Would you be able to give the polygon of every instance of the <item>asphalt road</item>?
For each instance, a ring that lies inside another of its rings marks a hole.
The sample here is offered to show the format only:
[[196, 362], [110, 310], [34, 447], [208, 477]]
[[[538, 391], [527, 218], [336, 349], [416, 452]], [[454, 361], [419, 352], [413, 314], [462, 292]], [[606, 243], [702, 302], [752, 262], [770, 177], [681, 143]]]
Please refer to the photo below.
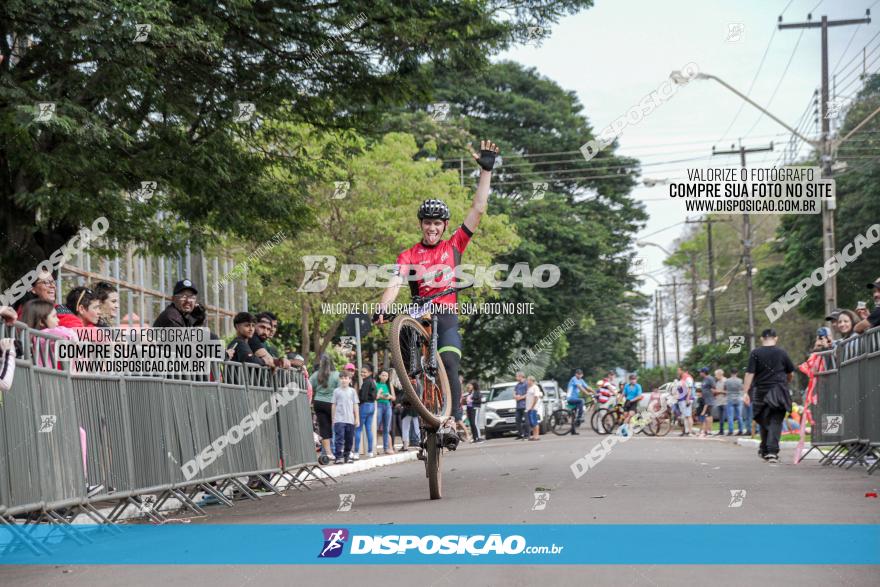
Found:
[[[721, 439], [639, 438], [615, 446], [605, 459], [577, 480], [571, 472], [570, 463], [587, 453], [600, 439], [585, 433], [578, 437], [545, 435], [540, 442], [525, 442], [507, 438], [462, 447], [444, 460], [444, 499], [432, 502], [427, 499], [427, 483], [421, 462], [402, 463], [342, 477], [338, 484], [305, 492], [288, 491], [285, 497], [268, 496], [259, 502], [240, 502], [232, 509], [212, 505], [209, 518], [192, 518], [191, 524], [402, 524], [406, 523], [609, 524], [874, 523], [880, 523], [880, 500], [864, 497], [880, 486], [880, 478], [855, 469], [847, 471], [818, 466], [815, 460], [793, 466], [790, 451], [783, 451], [781, 464], [770, 465], [758, 459], [754, 450]], [[685, 581], [723, 585], [766, 584], [833, 585], [880, 585], [880, 568], [861, 566], [747, 566], [601, 565], [579, 566], [390, 566], [335, 567], [297, 566], [90, 566], [0, 567], [0, 585], [107, 586], [161, 585], [171, 587], [319, 584], [398, 585], [561, 585], [565, 584], [628, 585], [680, 585]], [[637, 543], [626, 545], [609, 544], [607, 548], [669, 549], [675, 545]], [[534, 510], [534, 492], [549, 489], [551, 497], [544, 510]], [[352, 510], [338, 512], [340, 493], [355, 494]], [[746, 490], [741, 507], [730, 507], [730, 490]], [[792, 537], [781, 548], [806, 549], [816, 547]]]

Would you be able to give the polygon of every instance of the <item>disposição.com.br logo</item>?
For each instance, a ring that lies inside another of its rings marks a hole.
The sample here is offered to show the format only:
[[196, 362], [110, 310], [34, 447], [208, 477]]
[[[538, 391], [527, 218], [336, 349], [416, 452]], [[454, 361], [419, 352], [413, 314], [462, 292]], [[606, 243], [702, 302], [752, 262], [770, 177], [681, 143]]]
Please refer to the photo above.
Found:
[[348, 529], [342, 528], [323, 528], [323, 546], [317, 558], [335, 558], [340, 556], [345, 549], [345, 545], [350, 542], [349, 555], [404, 555], [408, 554], [435, 555], [535, 555], [560, 554], [565, 546], [557, 545], [528, 546], [525, 537], [516, 534], [503, 537], [498, 533], [469, 535], [453, 534], [440, 536], [431, 534], [423, 536], [415, 535], [351, 535]]

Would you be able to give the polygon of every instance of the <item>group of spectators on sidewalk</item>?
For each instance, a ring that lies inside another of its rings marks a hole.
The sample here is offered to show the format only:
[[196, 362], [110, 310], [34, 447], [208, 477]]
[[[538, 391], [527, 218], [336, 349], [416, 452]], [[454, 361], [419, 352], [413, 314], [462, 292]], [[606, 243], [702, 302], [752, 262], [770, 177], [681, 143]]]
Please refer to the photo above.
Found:
[[[344, 463], [359, 460], [362, 443], [366, 443], [366, 458], [372, 458], [377, 454], [373, 442], [373, 426], [375, 422], [377, 435], [381, 432], [382, 442], [382, 454], [391, 455], [420, 444], [419, 414], [408, 399], [394, 370], [380, 370], [376, 378], [370, 364], [363, 365], [358, 378], [355, 365], [351, 361], [338, 370], [330, 354], [324, 353], [310, 378], [310, 385], [314, 390], [313, 407], [322, 454], [334, 458], [336, 463]], [[416, 378], [409, 380], [417, 394], [421, 394], [421, 384]], [[478, 393], [465, 398], [479, 403]], [[400, 437], [400, 445], [396, 446], [396, 437]]]

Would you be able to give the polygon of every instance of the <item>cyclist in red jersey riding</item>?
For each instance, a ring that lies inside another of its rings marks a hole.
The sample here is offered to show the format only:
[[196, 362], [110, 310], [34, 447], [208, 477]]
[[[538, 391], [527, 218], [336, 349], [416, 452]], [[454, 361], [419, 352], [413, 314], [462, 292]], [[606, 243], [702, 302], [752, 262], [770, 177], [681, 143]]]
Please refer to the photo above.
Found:
[[[491, 175], [499, 149], [493, 142], [484, 139], [480, 146], [480, 153], [471, 153], [481, 169], [479, 181], [472, 205], [463, 223], [455, 229], [448, 240], [440, 240], [448, 227], [450, 216], [449, 208], [442, 200], [430, 199], [423, 202], [418, 211], [422, 239], [417, 244], [401, 253], [397, 258], [395, 272], [390, 284], [383, 294], [380, 302], [378, 324], [383, 322], [382, 315], [386, 313], [387, 306], [395, 300], [403, 283], [408, 281], [412, 295], [426, 297], [454, 286], [455, 268], [487, 209]], [[438, 351], [445, 368], [451, 389], [453, 417], [458, 422], [462, 420], [459, 368], [462, 344], [458, 329], [457, 294], [451, 293], [432, 300], [438, 320]]]

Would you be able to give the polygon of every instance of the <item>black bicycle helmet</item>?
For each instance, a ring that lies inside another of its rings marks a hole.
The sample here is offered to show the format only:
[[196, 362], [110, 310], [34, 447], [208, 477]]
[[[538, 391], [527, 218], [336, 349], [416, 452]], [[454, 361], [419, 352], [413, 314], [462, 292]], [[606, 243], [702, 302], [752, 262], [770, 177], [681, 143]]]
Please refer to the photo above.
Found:
[[437, 199], [428, 199], [421, 204], [418, 213], [418, 220], [429, 219], [433, 219], [450, 220], [450, 214], [448, 206], [441, 200]]

